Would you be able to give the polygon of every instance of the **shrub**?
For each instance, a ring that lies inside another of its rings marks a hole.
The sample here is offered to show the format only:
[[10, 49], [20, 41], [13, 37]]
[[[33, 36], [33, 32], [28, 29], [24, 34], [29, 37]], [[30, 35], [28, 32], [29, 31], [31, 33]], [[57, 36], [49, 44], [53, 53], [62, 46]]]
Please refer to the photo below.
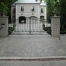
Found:
[[42, 26], [43, 26], [43, 30], [50, 34], [51, 34], [51, 27], [45, 27], [44, 23]]
[[9, 35], [14, 31], [15, 27], [15, 26], [11, 27], [8, 27], [8, 31]]

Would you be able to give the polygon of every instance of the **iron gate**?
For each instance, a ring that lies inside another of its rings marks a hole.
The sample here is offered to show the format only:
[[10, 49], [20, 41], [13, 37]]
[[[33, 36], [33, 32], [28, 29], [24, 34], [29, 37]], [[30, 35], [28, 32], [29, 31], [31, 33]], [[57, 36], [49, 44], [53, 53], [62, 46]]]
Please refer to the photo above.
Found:
[[26, 20], [21, 19], [23, 20], [19, 20], [16, 22], [16, 26], [15, 29], [12, 34], [20, 35], [25, 34], [30, 34], [28, 35], [34, 34], [38, 34], [36, 35], [41, 34], [39, 35], [43, 34], [42, 35], [47, 33], [43, 30], [42, 24], [43, 26], [44, 22], [44, 19], [40, 19], [35, 17], [26, 17], [28, 18], [25, 17]]

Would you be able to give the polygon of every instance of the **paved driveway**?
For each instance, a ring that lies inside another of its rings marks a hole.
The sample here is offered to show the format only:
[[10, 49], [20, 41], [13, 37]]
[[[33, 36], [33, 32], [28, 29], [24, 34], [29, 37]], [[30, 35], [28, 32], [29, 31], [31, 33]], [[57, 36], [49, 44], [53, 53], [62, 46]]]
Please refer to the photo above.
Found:
[[61, 37], [61, 39], [60, 41], [58, 37], [53, 37], [49, 35], [11, 35], [5, 38], [0, 38], [0, 57], [40, 57], [55, 56], [66, 56], [66, 35], [62, 36], [64, 35], [59, 36]]

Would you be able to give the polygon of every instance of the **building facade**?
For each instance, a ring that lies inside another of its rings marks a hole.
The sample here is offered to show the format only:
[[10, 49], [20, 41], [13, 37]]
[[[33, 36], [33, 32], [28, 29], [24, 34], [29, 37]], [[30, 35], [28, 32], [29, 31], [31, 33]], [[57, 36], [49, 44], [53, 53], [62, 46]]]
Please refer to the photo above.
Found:
[[45, 4], [44, 0], [19, 0], [15, 2], [11, 7], [11, 18], [12, 22], [15, 22], [15, 20], [18, 21], [19, 19], [19, 17], [24, 17], [22, 18], [26, 17], [30, 17], [33, 16], [41, 19], [45, 19], [45, 21], [47, 16], [46, 11], [46, 2]]

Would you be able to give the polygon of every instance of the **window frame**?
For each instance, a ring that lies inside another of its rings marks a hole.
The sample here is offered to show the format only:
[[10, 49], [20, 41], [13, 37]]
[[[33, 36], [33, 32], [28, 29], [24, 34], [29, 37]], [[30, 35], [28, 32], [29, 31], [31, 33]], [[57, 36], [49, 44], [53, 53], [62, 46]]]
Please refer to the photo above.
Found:
[[42, 7], [41, 9], [41, 13], [44, 13], [44, 9]]
[[21, 12], [24, 12], [24, 6], [21, 6]]
[[32, 13], [33, 12], [35, 12], [35, 7], [33, 5], [31, 8]]

